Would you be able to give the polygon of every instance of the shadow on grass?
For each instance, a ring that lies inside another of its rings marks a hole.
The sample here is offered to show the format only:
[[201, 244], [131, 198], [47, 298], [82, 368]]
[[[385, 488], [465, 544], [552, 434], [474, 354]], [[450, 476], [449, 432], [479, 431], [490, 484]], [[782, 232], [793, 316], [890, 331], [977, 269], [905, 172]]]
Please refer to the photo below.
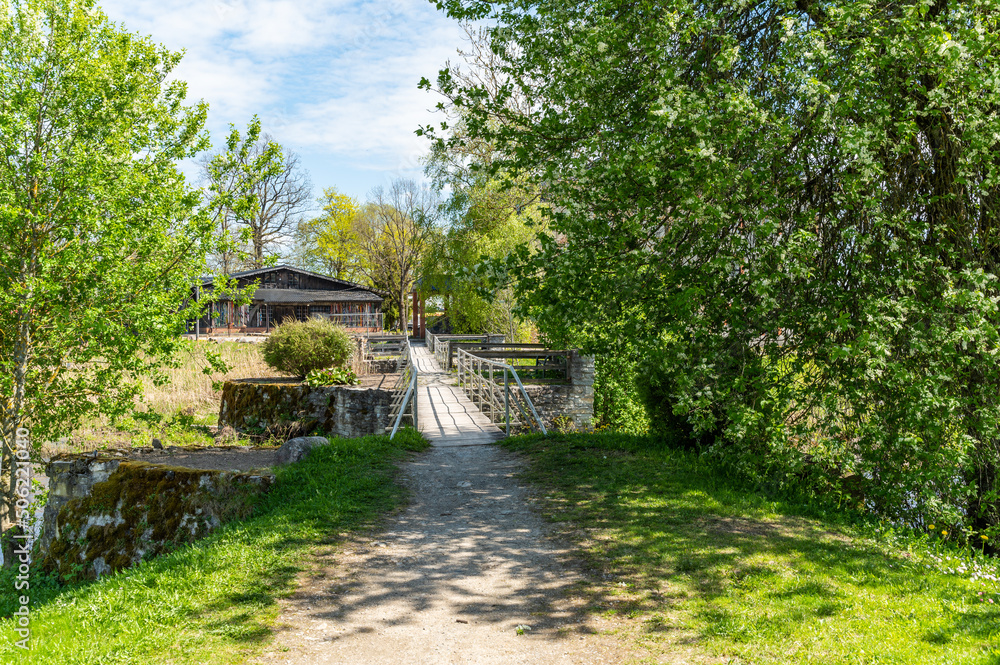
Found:
[[[648, 438], [617, 435], [569, 435], [544, 438], [531, 436], [509, 441], [507, 447], [528, 454], [532, 461], [526, 479], [551, 491], [545, 511], [553, 521], [564, 524], [591, 570], [595, 597], [610, 580], [628, 580], [637, 592], [624, 594], [615, 611], [631, 615], [654, 613], [645, 626], [647, 633], [670, 630], [659, 612], [685, 612], [703, 638], [720, 638], [730, 644], [777, 644], [786, 639], [802, 639], [804, 625], [823, 633], [829, 621], [855, 622], [862, 639], [879, 644], [878, 630], [895, 630], [900, 644], [949, 646], [957, 638], [978, 643], [979, 654], [1000, 632], [1000, 613], [984, 605], [969, 607], [966, 580], [940, 576], [811, 520], [796, 516], [797, 506], [781, 505], [714, 473], [692, 453], [665, 447]], [[871, 628], [857, 622], [869, 611]]]

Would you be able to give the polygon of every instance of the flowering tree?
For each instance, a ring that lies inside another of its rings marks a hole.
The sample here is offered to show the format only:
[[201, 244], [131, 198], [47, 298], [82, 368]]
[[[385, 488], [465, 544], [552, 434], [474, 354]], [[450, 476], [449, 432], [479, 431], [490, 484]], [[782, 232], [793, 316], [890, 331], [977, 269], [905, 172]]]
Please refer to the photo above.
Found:
[[[528, 174], [544, 187], [554, 236], [543, 236], [541, 253], [521, 256], [519, 281], [544, 331], [600, 350], [603, 330], [611, 329], [642, 347], [645, 395], [655, 423], [722, 452], [749, 474], [769, 465], [794, 474], [807, 453], [836, 476], [853, 472], [866, 479], [869, 505], [915, 525], [932, 516], [984, 537], [999, 531], [1000, 387], [997, 261], [1000, 256], [1000, 113], [1000, 3], [990, 0], [730, 2], [669, 0], [622, 3], [609, 0], [492, 2], [442, 0], [437, 4], [459, 20], [486, 20], [503, 84], [496, 93], [441, 72], [436, 85], [465, 113], [466, 140], [439, 128], [423, 128], [443, 145], [464, 140], [487, 141], [499, 150], [491, 168]], [[514, 114], [505, 101], [516, 94], [530, 100], [530, 110]]]

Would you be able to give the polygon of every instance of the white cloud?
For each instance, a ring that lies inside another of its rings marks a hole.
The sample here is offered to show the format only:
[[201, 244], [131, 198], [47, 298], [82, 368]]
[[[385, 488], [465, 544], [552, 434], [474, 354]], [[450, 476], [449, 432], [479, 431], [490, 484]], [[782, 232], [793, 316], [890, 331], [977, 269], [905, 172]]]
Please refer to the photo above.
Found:
[[316, 170], [335, 169], [327, 176], [342, 178], [346, 168], [369, 174], [360, 179], [351, 174], [353, 181], [383, 182], [380, 173], [413, 175], [419, 172], [419, 158], [426, 150], [426, 141], [413, 134], [418, 125], [434, 120], [428, 111], [438, 100], [415, 87], [422, 76], [432, 78], [461, 44], [461, 29], [423, 0], [325, 0], [300, 4], [289, 0], [250, 0], [161, 2], [113, 0], [102, 5], [112, 20], [123, 22], [130, 31], [145, 34], [174, 50], [187, 50], [175, 76], [188, 82], [190, 100], [205, 99], [210, 105], [209, 126], [216, 144], [221, 144], [229, 122], [243, 128], [254, 113], [261, 117], [265, 129], [291, 148], [307, 155], [318, 186], [330, 184]]

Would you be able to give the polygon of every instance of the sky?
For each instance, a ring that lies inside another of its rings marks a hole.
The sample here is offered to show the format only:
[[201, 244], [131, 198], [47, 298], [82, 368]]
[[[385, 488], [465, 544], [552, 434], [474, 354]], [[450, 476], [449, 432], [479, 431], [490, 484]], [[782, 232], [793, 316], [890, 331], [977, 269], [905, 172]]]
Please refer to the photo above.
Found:
[[[310, 176], [316, 198], [328, 186], [362, 200], [375, 187], [401, 177], [423, 181], [420, 159], [427, 151], [428, 141], [415, 135], [418, 126], [443, 119], [432, 109], [440, 99], [433, 93], [416, 89], [422, 76], [432, 80], [449, 59], [457, 60], [456, 50], [463, 46], [463, 29], [425, 0], [310, 0], [304, 3], [285, 0], [226, 1], [160, 0], [106, 0], [100, 4], [107, 15], [130, 31], [147, 35], [172, 50], [186, 53], [174, 76], [188, 82], [188, 101], [204, 100], [210, 105], [207, 125], [214, 147], [224, 146], [230, 123], [244, 131], [253, 114], [261, 118], [263, 130], [285, 147], [297, 153]], [[185, 173], [192, 178], [199, 172], [195, 164], [184, 164]]]

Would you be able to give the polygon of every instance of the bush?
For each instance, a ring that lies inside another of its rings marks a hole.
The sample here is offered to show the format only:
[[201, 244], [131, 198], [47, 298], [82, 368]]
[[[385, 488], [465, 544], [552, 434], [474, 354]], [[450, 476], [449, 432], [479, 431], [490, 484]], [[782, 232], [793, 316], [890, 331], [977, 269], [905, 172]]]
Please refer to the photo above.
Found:
[[312, 387], [316, 387], [338, 385], [355, 385], [360, 382], [355, 372], [349, 368], [327, 368], [325, 369], [313, 370], [308, 373], [305, 378], [306, 383]]
[[595, 427], [631, 434], [646, 434], [650, 428], [649, 418], [636, 385], [637, 362], [624, 344], [613, 352], [598, 355], [595, 359], [594, 402]]
[[352, 358], [354, 351], [354, 343], [344, 328], [324, 319], [314, 318], [304, 322], [293, 322], [283, 323], [276, 327], [263, 346], [263, 356], [266, 363], [273, 368], [298, 376], [306, 376], [310, 371], [334, 367], [345, 367]]

